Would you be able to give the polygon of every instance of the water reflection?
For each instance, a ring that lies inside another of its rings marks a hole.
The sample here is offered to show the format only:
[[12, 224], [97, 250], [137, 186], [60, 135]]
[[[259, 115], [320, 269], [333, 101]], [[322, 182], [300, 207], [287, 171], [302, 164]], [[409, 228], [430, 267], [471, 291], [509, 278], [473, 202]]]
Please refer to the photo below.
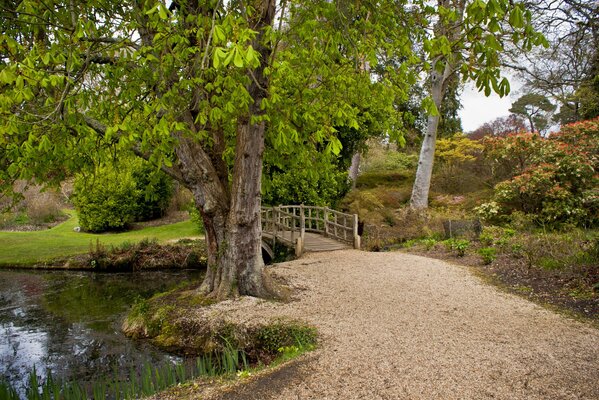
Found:
[[126, 339], [120, 331], [120, 322], [123, 314], [137, 296], [148, 297], [157, 292], [167, 290], [185, 280], [200, 280], [200, 273], [196, 271], [156, 272], [105, 274], [78, 272], [0, 271], [0, 374], [22, 393], [29, 373], [35, 364], [38, 376], [45, 377], [49, 369], [53, 376], [65, 380], [77, 380], [81, 382], [91, 382], [100, 377], [112, 376], [116, 373], [122, 376], [128, 375], [131, 368], [137, 368], [146, 362], [158, 363], [175, 358], [144, 343]]

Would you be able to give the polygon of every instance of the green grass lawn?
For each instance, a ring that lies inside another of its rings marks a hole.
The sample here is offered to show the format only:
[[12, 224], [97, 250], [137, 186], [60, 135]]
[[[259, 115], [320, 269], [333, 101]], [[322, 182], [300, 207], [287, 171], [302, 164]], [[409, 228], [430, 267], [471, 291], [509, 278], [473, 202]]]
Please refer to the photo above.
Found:
[[22, 266], [45, 262], [61, 257], [88, 252], [91, 247], [95, 248], [97, 242], [105, 246], [112, 246], [119, 245], [125, 242], [135, 243], [147, 238], [164, 242], [169, 240], [187, 237], [196, 237], [202, 235], [197, 226], [190, 221], [185, 221], [167, 225], [152, 227], [120, 233], [110, 233], [96, 234], [77, 232], [73, 230], [78, 224], [78, 219], [73, 210], [65, 210], [70, 217], [67, 221], [53, 228], [41, 231], [25, 232], [0, 232], [0, 266]]

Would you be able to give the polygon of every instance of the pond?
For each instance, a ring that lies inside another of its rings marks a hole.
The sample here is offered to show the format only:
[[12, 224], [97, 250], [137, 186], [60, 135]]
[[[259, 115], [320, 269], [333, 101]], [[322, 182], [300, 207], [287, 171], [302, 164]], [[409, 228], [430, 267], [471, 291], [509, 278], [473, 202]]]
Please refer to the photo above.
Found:
[[155, 293], [168, 290], [185, 281], [200, 280], [202, 271], [159, 271], [103, 274], [88, 272], [56, 271], [26, 271], [0, 270], [0, 376], [23, 394], [30, 372], [35, 367], [38, 376], [44, 380], [50, 370], [53, 377], [65, 381], [92, 382], [97, 379], [116, 376], [126, 377], [132, 369], [139, 369], [145, 362], [154, 364], [179, 361], [176, 357], [161, 351], [144, 342], [128, 339], [119, 330], [125, 312], [138, 297], [148, 298]]

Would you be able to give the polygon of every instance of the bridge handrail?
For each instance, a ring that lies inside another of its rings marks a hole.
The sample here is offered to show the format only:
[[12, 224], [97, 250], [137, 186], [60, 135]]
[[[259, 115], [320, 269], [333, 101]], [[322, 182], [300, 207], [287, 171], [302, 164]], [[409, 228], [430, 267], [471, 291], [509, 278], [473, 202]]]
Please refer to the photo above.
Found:
[[273, 207], [262, 207], [262, 229], [273, 236], [273, 241], [281, 238], [278, 233], [284, 231], [291, 232], [291, 244], [295, 244], [298, 255], [302, 253], [306, 231], [320, 233], [326, 237], [330, 237], [349, 244], [358, 249], [360, 248], [360, 237], [358, 233], [358, 215], [345, 213], [327, 207], [296, 205], [281, 205]]

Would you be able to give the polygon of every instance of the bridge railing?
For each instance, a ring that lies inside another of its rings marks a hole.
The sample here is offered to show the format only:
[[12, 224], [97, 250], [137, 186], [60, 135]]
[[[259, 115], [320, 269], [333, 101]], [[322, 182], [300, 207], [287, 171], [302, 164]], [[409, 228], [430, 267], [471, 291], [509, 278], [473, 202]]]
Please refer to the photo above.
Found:
[[262, 207], [262, 230], [272, 235], [274, 243], [277, 239], [285, 241], [296, 246], [296, 254], [300, 255], [303, 251], [305, 239], [305, 232], [314, 232], [349, 244], [358, 249], [360, 248], [360, 237], [358, 233], [358, 215], [340, 212], [326, 207], [296, 205], [283, 205], [276, 207]]

